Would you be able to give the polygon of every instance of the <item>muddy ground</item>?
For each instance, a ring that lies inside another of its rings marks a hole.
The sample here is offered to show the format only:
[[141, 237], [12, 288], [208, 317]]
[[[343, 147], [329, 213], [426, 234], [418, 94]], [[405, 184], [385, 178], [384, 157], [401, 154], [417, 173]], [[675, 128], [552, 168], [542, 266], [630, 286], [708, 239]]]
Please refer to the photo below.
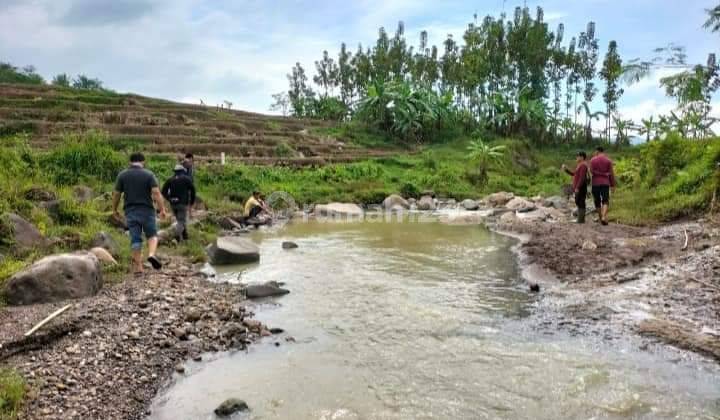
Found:
[[[266, 328], [250, 318], [251, 314], [245, 309], [243, 291], [237, 286], [210, 283], [181, 261], [172, 261], [162, 272], [148, 273], [142, 278], [130, 278], [120, 284], [107, 287], [97, 296], [72, 302], [4, 308], [0, 313], [0, 363], [13, 366], [28, 380], [30, 393], [19, 419], [140, 419], [146, 416], [149, 403], [163, 385], [184, 372], [183, 363], [188, 360], [198, 360], [208, 352], [242, 350], [259, 337], [271, 335]], [[68, 303], [75, 305], [70, 310], [29, 338], [23, 337], [25, 331], [54, 311]]]
[[523, 223], [519, 221], [498, 228], [521, 236], [525, 239], [520, 247], [521, 262], [528, 270], [527, 280], [539, 282], [544, 295], [538, 304], [541, 310], [539, 315], [555, 326], [579, 333], [595, 332], [609, 338], [630, 332], [638, 333], [653, 342], [661, 342], [698, 353], [720, 361], [720, 226], [716, 222], [702, 220], [648, 228], [639, 228], [615, 224], [605, 226], [592, 222], [581, 225], [564, 222], [545, 222]]

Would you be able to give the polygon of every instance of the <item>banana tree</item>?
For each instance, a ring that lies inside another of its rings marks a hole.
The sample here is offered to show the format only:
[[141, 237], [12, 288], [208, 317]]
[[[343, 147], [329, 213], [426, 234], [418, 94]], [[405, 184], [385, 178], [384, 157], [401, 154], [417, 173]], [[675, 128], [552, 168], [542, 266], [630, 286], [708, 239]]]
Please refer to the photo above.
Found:
[[586, 142], [591, 143], [592, 141], [592, 120], [599, 121], [600, 117], [604, 117], [607, 118], [607, 113], [601, 111], [591, 112], [591, 111], [587, 102], [582, 103], [586, 117], [586, 124], [584, 128], [584, 133]]
[[624, 120], [619, 117], [614, 117], [615, 127], [617, 131], [617, 135], [616, 144], [621, 145], [629, 145], [629, 131], [633, 126], [634, 124], [632, 120]]
[[[645, 119], [641, 119], [641, 125], [639, 128], [639, 135], [646, 135], [646, 141], [649, 143], [651, 140], [651, 138], [657, 138], [657, 133], [656, 129], [657, 125], [654, 120], [654, 116], [650, 116], [649, 118]], [[651, 136], [654, 132], [656, 133], [655, 137]]]
[[467, 149], [469, 158], [477, 163], [479, 175], [479, 181], [484, 184], [488, 178], [488, 172], [490, 165], [501, 161], [504, 155], [505, 147], [504, 145], [500, 145], [492, 146], [484, 142], [481, 138], [477, 138], [471, 141]]

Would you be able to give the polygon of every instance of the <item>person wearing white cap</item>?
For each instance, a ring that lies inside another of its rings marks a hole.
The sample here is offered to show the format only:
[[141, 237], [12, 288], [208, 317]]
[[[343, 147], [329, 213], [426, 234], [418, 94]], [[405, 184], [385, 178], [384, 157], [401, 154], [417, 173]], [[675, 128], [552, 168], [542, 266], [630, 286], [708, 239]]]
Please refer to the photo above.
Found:
[[187, 174], [186, 169], [182, 164], [177, 164], [174, 169], [175, 175], [166, 181], [163, 186], [161, 191], [163, 196], [170, 202], [172, 210], [177, 222], [176, 229], [176, 238], [180, 241], [189, 239], [187, 228], [188, 218], [192, 211], [192, 207], [195, 203], [196, 193], [193, 182]]

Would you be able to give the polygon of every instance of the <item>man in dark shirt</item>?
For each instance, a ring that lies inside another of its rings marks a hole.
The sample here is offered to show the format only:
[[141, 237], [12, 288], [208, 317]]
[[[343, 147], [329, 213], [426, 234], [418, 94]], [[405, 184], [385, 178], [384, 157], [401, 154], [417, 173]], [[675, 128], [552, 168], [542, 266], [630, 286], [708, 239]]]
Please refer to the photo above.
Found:
[[182, 161], [182, 165], [186, 171], [186, 175], [194, 182], [194, 155], [191, 153], [187, 153], [186, 152], [185, 157]]
[[130, 235], [134, 273], [139, 274], [143, 272], [142, 254], [142, 237], [143, 231], [148, 241], [148, 260], [154, 269], [160, 269], [162, 265], [155, 255], [158, 243], [156, 223], [156, 206], [159, 210], [161, 218], [165, 218], [166, 213], [163, 200], [154, 174], [144, 168], [145, 157], [140, 153], [133, 153], [130, 157], [130, 166], [119, 174], [116, 181], [112, 205], [114, 217], [120, 218], [118, 209], [121, 196], [125, 199], [123, 208]]
[[187, 230], [188, 217], [191, 215], [192, 207], [195, 203], [195, 198], [196, 192], [192, 181], [187, 175], [185, 168], [181, 163], [174, 167], [175, 175], [165, 182], [161, 190], [163, 196], [170, 202], [172, 210], [177, 222], [176, 231], [178, 240], [187, 240], [189, 236]]
[[562, 169], [567, 173], [573, 177], [573, 188], [576, 206], [577, 206], [577, 223], [585, 223], [588, 173], [587, 154], [583, 151], [579, 151], [576, 155], [576, 161], [577, 165], [574, 171], [570, 170], [563, 163]]
[[615, 190], [616, 184], [613, 166], [613, 162], [605, 155], [603, 147], [598, 146], [590, 163], [590, 167], [592, 178], [592, 192], [596, 209], [598, 210], [600, 216], [599, 220], [602, 225], [608, 225], [608, 215], [610, 200], [610, 189]]

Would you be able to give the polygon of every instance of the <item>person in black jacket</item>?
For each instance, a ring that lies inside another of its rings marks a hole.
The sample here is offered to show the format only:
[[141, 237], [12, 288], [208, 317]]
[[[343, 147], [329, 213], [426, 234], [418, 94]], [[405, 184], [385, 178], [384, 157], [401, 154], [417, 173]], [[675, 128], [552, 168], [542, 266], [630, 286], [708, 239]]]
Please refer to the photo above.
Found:
[[164, 183], [161, 191], [166, 200], [170, 202], [172, 210], [177, 221], [176, 231], [178, 240], [187, 240], [189, 236], [187, 230], [188, 219], [191, 215], [192, 211], [192, 207], [195, 203], [196, 191], [192, 180], [187, 175], [186, 169], [181, 163], [174, 167], [175, 175]]

